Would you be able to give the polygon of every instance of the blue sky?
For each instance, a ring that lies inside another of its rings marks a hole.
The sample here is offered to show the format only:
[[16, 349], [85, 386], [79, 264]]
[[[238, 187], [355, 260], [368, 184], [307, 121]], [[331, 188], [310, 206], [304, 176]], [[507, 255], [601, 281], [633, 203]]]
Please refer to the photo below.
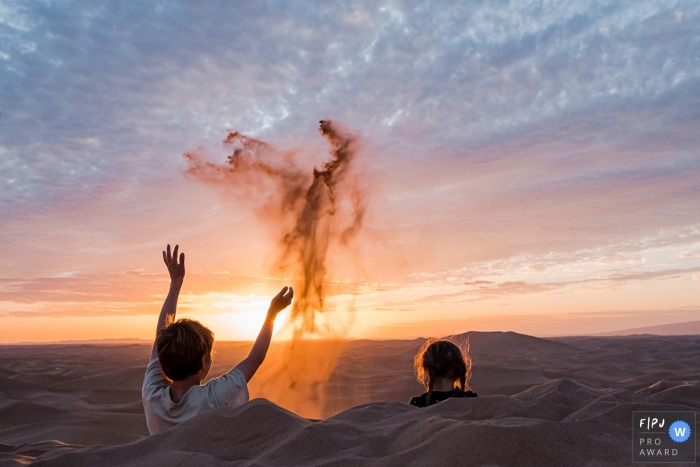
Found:
[[[698, 316], [697, 269], [700, 265], [700, 3], [693, 1], [641, 1], [337, 2], [206, 2], [36, 2], [0, 2], [0, 243], [6, 263], [0, 313], [42, 312], [65, 291], [90, 295], [96, 275], [141, 269], [157, 273], [160, 244], [181, 237], [201, 259], [201, 274], [225, 269], [236, 275], [263, 277], [268, 250], [250, 206], [231, 206], [214, 191], [185, 178], [183, 153], [200, 146], [215, 160], [225, 159], [220, 142], [232, 128], [284, 148], [297, 148], [313, 164], [323, 160], [326, 150], [316, 131], [319, 119], [330, 118], [363, 135], [366, 147], [365, 170], [373, 193], [361, 250], [363, 265], [351, 277], [399, 290], [407, 284], [436, 289], [399, 302], [410, 310], [412, 301], [456, 293], [488, 300], [495, 295], [513, 297], [512, 308], [523, 294], [551, 293], [550, 284], [619, 284], [610, 277], [626, 277], [625, 285], [644, 288], [653, 280], [655, 294], [669, 292], [665, 280], [680, 277], [686, 283], [665, 322]], [[624, 291], [588, 311], [635, 310], [654, 316], [654, 310], [623, 298]], [[232, 241], [252, 253], [243, 256], [237, 248], [221, 253]], [[73, 282], [39, 286], [62, 276]], [[657, 273], [644, 283], [636, 273]], [[463, 282], [488, 281], [478, 287]]]

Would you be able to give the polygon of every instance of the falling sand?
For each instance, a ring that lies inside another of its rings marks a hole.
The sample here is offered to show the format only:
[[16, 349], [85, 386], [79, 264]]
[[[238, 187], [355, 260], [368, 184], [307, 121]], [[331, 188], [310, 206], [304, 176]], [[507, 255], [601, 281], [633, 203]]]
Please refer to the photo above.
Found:
[[263, 204], [256, 207], [256, 214], [279, 238], [275, 271], [292, 277], [295, 297], [287, 325], [292, 331], [292, 339], [280, 349], [272, 350], [265, 365], [251, 382], [251, 390], [302, 416], [319, 417], [324, 404], [323, 387], [333, 370], [340, 347], [337, 337], [342, 337], [342, 327], [333, 322], [326, 298], [326, 288], [329, 276], [327, 256], [333, 248], [345, 248], [361, 229], [367, 205], [367, 194], [355, 169], [357, 156], [360, 152], [359, 138], [330, 120], [322, 120], [318, 129], [330, 144], [330, 159], [318, 169], [301, 168], [294, 162], [294, 153], [282, 153], [265, 142], [230, 131], [223, 143], [232, 153], [223, 165], [206, 161], [199, 150], [183, 154], [189, 165], [186, 175], [204, 183], [225, 187], [236, 201], [254, 202], [264, 198]]

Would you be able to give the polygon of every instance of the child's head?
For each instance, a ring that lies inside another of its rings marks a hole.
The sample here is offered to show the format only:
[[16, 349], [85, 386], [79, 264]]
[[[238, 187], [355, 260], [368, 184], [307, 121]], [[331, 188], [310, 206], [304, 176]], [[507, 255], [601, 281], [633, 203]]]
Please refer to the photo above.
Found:
[[468, 390], [468, 382], [471, 376], [471, 369], [472, 363], [468, 353], [468, 346], [463, 350], [452, 342], [432, 338], [425, 342], [414, 359], [414, 365], [418, 381], [425, 386], [428, 391], [433, 391], [433, 385], [438, 378], [444, 378], [452, 381], [464, 391]]
[[182, 319], [175, 322], [158, 332], [156, 340], [156, 346], [159, 360], [164, 373], [168, 378], [174, 381], [183, 380], [195, 374], [200, 374], [200, 381], [206, 377], [211, 366], [211, 355], [214, 339], [213, 332], [197, 321], [188, 319]]

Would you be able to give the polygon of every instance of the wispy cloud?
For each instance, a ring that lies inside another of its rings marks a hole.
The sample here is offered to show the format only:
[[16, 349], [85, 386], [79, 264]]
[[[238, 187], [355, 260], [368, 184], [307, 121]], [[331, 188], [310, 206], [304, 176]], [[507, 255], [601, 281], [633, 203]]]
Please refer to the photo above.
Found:
[[618, 288], [624, 285], [641, 281], [664, 280], [676, 280], [681, 278], [685, 275], [694, 278], [700, 271], [700, 267], [681, 269], [669, 269], [658, 271], [642, 271], [623, 274], [614, 274], [598, 277], [572, 281], [548, 282], [537, 283], [522, 281], [508, 281], [497, 283], [486, 281], [465, 282], [466, 288], [452, 293], [436, 295], [429, 295], [413, 301], [415, 302], [424, 302], [455, 301], [473, 301], [488, 300], [505, 296], [544, 293], [562, 293], [572, 289], [593, 289], [597, 290]]
[[[557, 3], [546, 9], [533, 0], [501, 6], [484, 1], [464, 7], [436, 2], [379, 5], [373, 2], [333, 2], [298, 8], [274, 1], [243, 6], [214, 2], [204, 9], [185, 4], [147, 5], [4, 3], [0, 48], [9, 58], [2, 69], [4, 94], [1, 100], [5, 170], [12, 182], [2, 189], [2, 199], [33, 206], [41, 195], [67, 197], [77, 189], [95, 191], [112, 178], [161, 176], [148, 170], [166, 162], [196, 141], [217, 142], [226, 126], [251, 133], [283, 136], [304, 127], [310, 135], [320, 114], [336, 118], [386, 143], [417, 129], [428, 139], [420, 147], [410, 138], [408, 146], [422, 152], [438, 146], [481, 147], [506, 140], [540, 143], [563, 137], [578, 145], [604, 141], [627, 143], [673, 133], [673, 126], [695, 122], [700, 70], [697, 60], [698, 5], [691, 1], [669, 3], [658, 0], [605, 6], [595, 1]], [[664, 144], [692, 147], [687, 135]]]
[[[315, 134], [319, 118], [332, 118], [365, 135], [367, 176], [374, 184], [357, 272], [336, 264], [333, 279], [382, 284], [492, 282], [469, 286], [483, 295], [530, 294], [560, 290], [551, 274], [564, 273], [560, 282], [601, 285], [600, 274], [671, 274], [698, 266], [700, 161], [700, 3], [691, 0], [606, 3], [597, 0], [542, 2], [528, 0], [503, 4], [479, 0], [463, 5], [439, 1], [407, 2], [334, 1], [304, 5], [278, 1], [230, 4], [63, 2], [0, 2], [0, 211], [5, 277], [20, 280], [1, 289], [5, 301], [49, 300], [75, 303], [129, 299], [151, 301], [150, 286], [129, 285], [115, 272], [138, 268], [157, 272], [157, 253], [164, 242], [186, 242], [204, 272], [227, 269], [237, 276], [264, 276], [268, 242], [245, 207], [232, 205], [183, 177], [185, 152], [201, 146], [216, 158], [227, 128], [244, 131], [316, 163], [327, 151]], [[100, 273], [113, 274], [103, 285], [95, 279]], [[72, 277], [50, 277], [71, 270]]]

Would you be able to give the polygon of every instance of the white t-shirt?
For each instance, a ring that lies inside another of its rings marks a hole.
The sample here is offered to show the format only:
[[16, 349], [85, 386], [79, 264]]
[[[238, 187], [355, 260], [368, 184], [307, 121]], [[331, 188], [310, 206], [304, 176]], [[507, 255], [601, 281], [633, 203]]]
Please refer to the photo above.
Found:
[[241, 371], [235, 368], [220, 377], [213, 379], [201, 386], [195, 385], [189, 388], [179, 403], [175, 403], [170, 396], [170, 382], [166, 379], [158, 358], [154, 358], [149, 362], [143, 384], [142, 391], [142, 399], [148, 428], [151, 435], [156, 434], [205, 412], [220, 407], [236, 407], [243, 404], [249, 400], [249, 393], [245, 378]]

